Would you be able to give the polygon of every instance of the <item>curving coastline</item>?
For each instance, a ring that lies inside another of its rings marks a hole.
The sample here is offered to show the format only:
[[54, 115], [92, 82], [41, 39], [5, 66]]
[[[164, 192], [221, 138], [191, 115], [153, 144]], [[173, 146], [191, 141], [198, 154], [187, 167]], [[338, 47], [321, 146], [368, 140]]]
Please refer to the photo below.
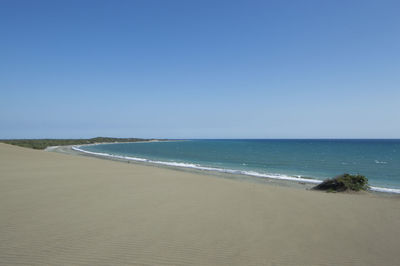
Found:
[[[322, 182], [322, 180], [284, 175], [274, 174], [266, 174], [253, 171], [247, 171], [230, 169], [210, 167], [187, 163], [172, 162], [153, 160], [142, 158], [110, 154], [106, 153], [94, 152], [85, 150], [80, 147], [89, 146], [87, 145], [72, 145], [74, 146], [69, 146], [72, 150], [89, 155], [112, 159], [119, 159], [138, 162], [143, 162], [151, 164], [161, 165], [180, 168], [192, 169], [204, 171], [209, 172], [215, 172], [231, 174], [236, 175], [241, 175], [260, 178], [288, 181], [290, 182], [312, 184], [314, 185]], [[387, 193], [400, 194], [400, 189], [370, 186], [371, 191], [383, 193]], [[90, 144], [93, 145], [99, 145], [97, 144]]]

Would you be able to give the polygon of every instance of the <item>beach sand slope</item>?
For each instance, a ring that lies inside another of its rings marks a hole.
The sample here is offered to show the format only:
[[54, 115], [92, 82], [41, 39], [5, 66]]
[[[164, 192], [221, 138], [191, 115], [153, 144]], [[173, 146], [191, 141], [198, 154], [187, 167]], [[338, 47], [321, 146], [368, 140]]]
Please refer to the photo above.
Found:
[[334, 194], [235, 181], [216, 177], [143, 165], [123, 163], [87, 157], [32, 150], [0, 143], [0, 265], [400, 265], [400, 197], [384, 197], [372, 194], [355, 195], [351, 194]]

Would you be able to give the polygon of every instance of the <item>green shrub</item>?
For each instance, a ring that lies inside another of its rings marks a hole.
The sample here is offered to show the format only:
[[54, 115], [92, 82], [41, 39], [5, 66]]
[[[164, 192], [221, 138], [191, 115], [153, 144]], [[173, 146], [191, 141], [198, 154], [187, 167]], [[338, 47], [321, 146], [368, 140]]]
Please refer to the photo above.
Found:
[[332, 179], [328, 179], [319, 184], [312, 189], [327, 191], [327, 192], [331, 192], [354, 191], [368, 190], [369, 189], [368, 180], [365, 176], [357, 174], [358, 175], [351, 175], [346, 173], [344, 174], [336, 177]]

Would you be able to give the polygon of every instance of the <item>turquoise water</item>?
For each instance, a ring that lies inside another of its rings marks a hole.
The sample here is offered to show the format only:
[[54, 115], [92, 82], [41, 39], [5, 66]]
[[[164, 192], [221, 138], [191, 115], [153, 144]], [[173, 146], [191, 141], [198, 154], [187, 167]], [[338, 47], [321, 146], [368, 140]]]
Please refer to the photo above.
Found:
[[257, 176], [287, 179], [310, 179], [323, 180], [343, 173], [362, 174], [368, 178], [371, 185], [379, 187], [400, 189], [400, 140], [189, 140], [182, 141], [138, 143], [104, 144], [80, 147], [86, 151], [105, 154], [112, 156], [120, 156], [132, 159], [183, 167], [195, 168], [199, 169]]

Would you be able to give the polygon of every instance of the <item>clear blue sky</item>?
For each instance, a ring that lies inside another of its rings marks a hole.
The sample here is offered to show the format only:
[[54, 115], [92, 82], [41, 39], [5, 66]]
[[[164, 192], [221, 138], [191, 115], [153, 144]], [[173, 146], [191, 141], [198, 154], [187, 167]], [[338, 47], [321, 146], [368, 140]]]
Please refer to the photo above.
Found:
[[0, 0], [0, 138], [85, 137], [103, 136], [171, 138], [400, 138], [400, 1], [369, 0], [261, 1], [150, 0], [136, 1], [40, 1]]

